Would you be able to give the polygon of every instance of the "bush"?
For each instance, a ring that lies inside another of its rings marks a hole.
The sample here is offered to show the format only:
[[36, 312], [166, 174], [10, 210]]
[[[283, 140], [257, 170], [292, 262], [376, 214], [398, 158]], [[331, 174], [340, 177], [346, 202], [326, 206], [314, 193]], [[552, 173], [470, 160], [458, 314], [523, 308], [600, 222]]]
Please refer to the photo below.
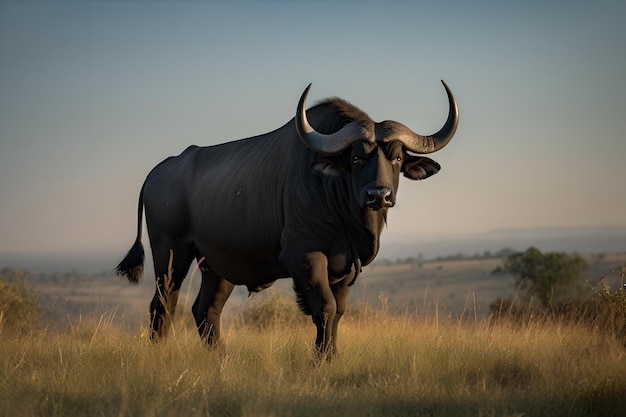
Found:
[[626, 266], [622, 266], [621, 270], [622, 280], [622, 288], [614, 289], [602, 282], [602, 287], [586, 304], [582, 310], [585, 321], [597, 328], [602, 332], [611, 334], [617, 337], [626, 346], [626, 290], [623, 283], [626, 272]]
[[266, 330], [273, 327], [287, 325], [292, 325], [302, 323], [306, 321], [306, 316], [299, 310], [295, 301], [289, 299], [283, 294], [276, 292], [272, 292], [267, 295], [251, 300], [249, 305], [243, 310], [239, 317], [238, 324], [250, 326], [260, 330]]
[[538, 300], [544, 307], [553, 306], [560, 302], [571, 299], [579, 295], [582, 282], [582, 273], [587, 264], [580, 255], [557, 252], [551, 252], [543, 253], [536, 248], [530, 247], [524, 252], [517, 252], [509, 255], [502, 266], [497, 268], [493, 273], [508, 273], [516, 277], [516, 285], [523, 300], [527, 303], [534, 299]]
[[516, 303], [508, 299], [501, 298], [492, 303], [490, 307], [492, 320], [505, 320], [522, 324], [534, 320], [550, 320], [578, 324], [595, 329], [601, 333], [616, 337], [626, 348], [626, 289], [623, 285], [626, 281], [626, 266], [622, 266], [620, 273], [622, 277], [622, 287], [614, 289], [601, 281], [601, 288], [595, 288], [592, 295], [584, 298], [574, 299], [548, 306], [534, 304], [530, 301], [523, 303]]
[[41, 311], [37, 301], [37, 297], [34, 291], [30, 288], [26, 286], [20, 273], [12, 273], [5, 269], [0, 274], [0, 331], [11, 331], [20, 332], [30, 330], [41, 318]]

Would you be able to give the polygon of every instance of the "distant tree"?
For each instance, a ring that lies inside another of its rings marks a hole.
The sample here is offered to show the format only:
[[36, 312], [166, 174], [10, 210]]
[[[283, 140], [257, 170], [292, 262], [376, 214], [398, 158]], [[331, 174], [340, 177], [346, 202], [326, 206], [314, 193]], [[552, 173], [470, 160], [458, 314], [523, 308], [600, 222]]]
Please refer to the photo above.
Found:
[[510, 248], [503, 248], [495, 254], [495, 257], [501, 258], [505, 258], [515, 253], [516, 253], [516, 251]]
[[415, 263], [417, 267], [418, 268], [422, 268], [424, 261], [424, 257], [423, 253], [420, 252], [415, 259]]
[[503, 266], [499, 267], [492, 272], [497, 273], [509, 273], [515, 277], [517, 286], [522, 291], [522, 295], [527, 300], [536, 297], [544, 307], [551, 306], [553, 302], [570, 297], [580, 290], [583, 270], [586, 266], [586, 262], [580, 255], [554, 252], [543, 253], [535, 247], [530, 247], [524, 252], [516, 252], [509, 255], [504, 262]]

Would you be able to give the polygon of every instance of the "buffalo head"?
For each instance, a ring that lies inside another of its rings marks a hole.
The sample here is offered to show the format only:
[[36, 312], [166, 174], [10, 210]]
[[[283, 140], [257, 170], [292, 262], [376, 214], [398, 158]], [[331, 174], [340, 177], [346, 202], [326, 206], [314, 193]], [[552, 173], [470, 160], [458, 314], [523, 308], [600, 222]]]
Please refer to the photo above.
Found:
[[400, 173], [412, 180], [424, 179], [438, 172], [441, 166], [432, 159], [418, 155], [431, 153], [443, 148], [452, 138], [456, 130], [458, 122], [458, 109], [455, 99], [448, 86], [442, 81], [447, 93], [449, 104], [449, 113], [445, 124], [437, 133], [427, 136], [417, 134], [402, 124], [394, 121], [385, 121], [376, 123], [369, 119], [352, 121], [336, 132], [329, 134], [318, 133], [309, 123], [306, 113], [306, 100], [311, 84], [305, 89], [298, 104], [295, 122], [298, 135], [305, 145], [311, 150], [322, 156], [311, 164], [311, 169], [317, 174], [327, 178], [335, 179], [349, 175], [355, 196], [363, 209], [380, 210], [395, 206]]

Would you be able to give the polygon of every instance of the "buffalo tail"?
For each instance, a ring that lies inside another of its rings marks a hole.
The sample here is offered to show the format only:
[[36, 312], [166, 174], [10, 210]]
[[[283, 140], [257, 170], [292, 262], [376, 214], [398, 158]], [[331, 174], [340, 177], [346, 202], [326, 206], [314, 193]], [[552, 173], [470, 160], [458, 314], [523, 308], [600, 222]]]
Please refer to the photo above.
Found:
[[131, 284], [137, 284], [141, 281], [143, 273], [143, 267], [145, 255], [143, 246], [141, 242], [142, 230], [143, 202], [143, 196], [144, 188], [143, 185], [139, 196], [138, 209], [137, 232], [137, 236], [135, 242], [122, 261], [116, 266], [115, 271], [116, 275], [122, 277], [126, 277]]

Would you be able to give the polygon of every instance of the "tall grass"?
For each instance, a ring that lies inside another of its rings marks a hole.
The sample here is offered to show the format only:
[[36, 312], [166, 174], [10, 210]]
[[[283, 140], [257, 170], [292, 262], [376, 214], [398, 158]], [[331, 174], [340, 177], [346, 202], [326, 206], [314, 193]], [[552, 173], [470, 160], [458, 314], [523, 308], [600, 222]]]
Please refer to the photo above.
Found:
[[433, 316], [392, 315], [381, 309], [346, 317], [340, 327], [339, 356], [328, 363], [316, 362], [312, 324], [279, 320], [267, 326], [237, 324], [226, 330], [222, 346], [210, 351], [201, 344], [189, 313], [181, 314], [174, 321], [175, 330], [163, 343], [151, 344], [146, 329], [128, 331], [113, 310], [89, 317], [69, 318], [65, 331], [37, 330], [27, 334], [3, 332], [0, 347], [0, 415], [39, 416], [408, 416], [431, 415], [454, 416], [560, 416], [621, 415], [626, 406], [626, 350], [614, 336], [584, 326], [563, 322], [527, 321], [523, 324], [445, 319]]
[[0, 272], [0, 333], [4, 330], [12, 332], [20, 332], [28, 329], [34, 325], [36, 325], [41, 318], [41, 310], [37, 302], [37, 296], [33, 290], [25, 285], [22, 274], [18, 271], [12, 271], [5, 269]]

